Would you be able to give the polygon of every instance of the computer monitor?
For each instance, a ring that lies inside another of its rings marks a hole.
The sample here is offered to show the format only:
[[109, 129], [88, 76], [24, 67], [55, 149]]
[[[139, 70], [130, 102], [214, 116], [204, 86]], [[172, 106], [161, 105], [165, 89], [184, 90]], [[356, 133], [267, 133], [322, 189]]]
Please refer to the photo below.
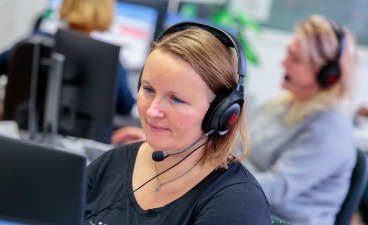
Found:
[[118, 0], [118, 2], [133, 4], [145, 7], [152, 9], [156, 12], [157, 16], [155, 23], [154, 39], [156, 39], [161, 33], [165, 28], [164, 27], [164, 22], [167, 14], [169, 2], [169, 0]]
[[86, 185], [86, 158], [83, 156], [21, 140], [0, 136], [0, 213], [0, 224], [24, 224], [39, 225], [43, 224], [62, 225], [81, 225], [83, 220], [85, 207]]
[[158, 17], [157, 11], [153, 8], [137, 4], [134, 0], [134, 3], [120, 2], [116, 2], [115, 7], [115, 18], [109, 30], [104, 32], [93, 32], [91, 36], [99, 40], [122, 46], [121, 57], [121, 62], [127, 70], [140, 70], [144, 64], [146, 58], [150, 48], [150, 44], [153, 39], [156, 29], [157, 15]]
[[59, 109], [59, 134], [90, 139], [105, 143], [110, 143], [113, 126], [113, 119], [116, 109], [118, 82], [118, 75], [119, 55], [120, 47], [115, 45], [100, 41], [89, 37], [89, 36], [79, 32], [59, 29], [55, 35], [55, 41], [54, 52], [64, 56], [64, 66], [62, 75], [61, 94]]
[[[121, 62], [126, 69], [135, 71], [141, 69], [147, 56], [151, 42], [160, 30], [163, 21], [165, 17], [168, 4], [168, 0], [124, 0], [115, 2], [115, 17], [108, 31], [100, 32], [95, 31], [90, 34], [93, 38], [117, 45], [122, 46], [120, 56]], [[39, 25], [39, 29], [44, 32], [54, 34], [61, 25], [58, 13], [62, 0], [48, 0], [48, 8], [45, 12]]]
[[4, 111], [3, 120], [13, 120], [17, 122], [20, 129], [28, 129], [32, 133], [36, 133], [43, 124], [45, 96], [46, 94], [46, 87], [48, 80], [49, 65], [46, 62], [51, 56], [53, 45], [53, 39], [49, 37], [37, 35], [33, 35], [16, 44], [11, 51], [7, 66], [8, 82], [6, 86], [6, 93], [4, 101]]
[[54, 223], [53, 224], [41, 222], [39, 221], [30, 220], [26, 219], [22, 219], [11, 217], [9, 217], [5, 216], [5, 217], [0, 215], [0, 225], [58, 225]]

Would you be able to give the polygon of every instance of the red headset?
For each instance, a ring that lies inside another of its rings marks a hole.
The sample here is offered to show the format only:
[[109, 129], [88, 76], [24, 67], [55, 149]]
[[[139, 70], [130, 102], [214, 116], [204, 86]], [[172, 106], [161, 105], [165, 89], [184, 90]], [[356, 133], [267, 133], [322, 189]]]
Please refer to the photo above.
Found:
[[320, 86], [324, 88], [329, 88], [339, 80], [341, 71], [339, 65], [339, 61], [343, 51], [345, 43], [345, 38], [344, 33], [340, 25], [336, 23], [330, 19], [327, 19], [329, 22], [337, 38], [338, 42], [338, 49], [335, 58], [322, 67], [317, 75], [317, 80]]

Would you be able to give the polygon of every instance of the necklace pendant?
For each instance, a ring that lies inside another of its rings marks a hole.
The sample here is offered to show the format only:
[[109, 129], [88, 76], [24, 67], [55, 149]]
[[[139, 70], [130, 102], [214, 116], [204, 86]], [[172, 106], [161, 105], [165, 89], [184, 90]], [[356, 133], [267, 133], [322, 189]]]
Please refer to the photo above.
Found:
[[155, 192], [157, 192], [161, 189], [160, 184], [159, 184], [155, 186]]

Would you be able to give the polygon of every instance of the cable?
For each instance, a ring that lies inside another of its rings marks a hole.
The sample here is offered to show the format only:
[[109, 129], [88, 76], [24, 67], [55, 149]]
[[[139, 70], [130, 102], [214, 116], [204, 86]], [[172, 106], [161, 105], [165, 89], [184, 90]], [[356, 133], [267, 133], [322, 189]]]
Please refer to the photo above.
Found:
[[182, 162], [192, 154], [200, 148], [209, 142], [205, 142], [196, 148], [186, 156], [182, 159], [176, 163], [174, 165], [154, 176], [148, 180], [140, 186], [134, 190], [122, 197], [113, 203], [106, 207], [91, 215], [84, 220], [85, 221], [89, 219], [94, 216], [96, 216], [100, 213], [113, 205], [114, 205], [127, 197], [140, 189], [148, 183], [154, 179], [170, 170], [178, 165]]

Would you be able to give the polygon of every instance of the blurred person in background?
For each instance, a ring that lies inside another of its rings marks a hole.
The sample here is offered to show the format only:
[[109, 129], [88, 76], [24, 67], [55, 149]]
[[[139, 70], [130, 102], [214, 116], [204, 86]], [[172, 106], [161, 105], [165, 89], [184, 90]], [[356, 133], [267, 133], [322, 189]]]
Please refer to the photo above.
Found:
[[[114, 18], [114, 12], [115, 0], [64, 0], [60, 10], [60, 18], [62, 22], [67, 28], [89, 34], [93, 31], [104, 31], [108, 30]], [[118, 72], [119, 78], [117, 112], [118, 114], [129, 115], [132, 109], [135, 104], [135, 100], [130, 91], [128, 84], [128, 75], [122, 64], [119, 64]]]
[[[109, 29], [114, 17], [115, 0], [64, 0], [61, 5], [59, 12], [60, 26], [59, 28], [68, 29], [89, 35], [94, 31], [106, 31]], [[128, 84], [127, 72], [121, 63], [119, 63], [118, 72], [119, 85], [118, 86], [117, 109], [117, 114], [125, 115], [129, 115], [136, 101], [130, 91]], [[0, 75], [7, 74], [7, 64], [11, 55], [12, 47], [0, 54]], [[52, 37], [52, 34], [46, 33], [40, 30], [39, 26], [43, 19], [41, 16], [37, 21], [34, 29], [31, 35], [38, 35]]]
[[242, 163], [253, 173], [264, 189], [270, 203], [273, 214], [290, 222], [295, 225], [333, 225], [337, 214], [348, 191], [353, 168], [355, 164], [357, 151], [354, 140], [351, 118], [344, 113], [342, 107], [351, 96], [354, 83], [357, 57], [355, 40], [349, 30], [320, 15], [313, 15], [298, 23], [295, 34], [288, 46], [286, 56], [282, 63], [286, 74], [281, 86], [288, 92], [280, 98], [273, 100], [253, 111], [249, 115], [249, 125], [252, 137], [250, 157]]

